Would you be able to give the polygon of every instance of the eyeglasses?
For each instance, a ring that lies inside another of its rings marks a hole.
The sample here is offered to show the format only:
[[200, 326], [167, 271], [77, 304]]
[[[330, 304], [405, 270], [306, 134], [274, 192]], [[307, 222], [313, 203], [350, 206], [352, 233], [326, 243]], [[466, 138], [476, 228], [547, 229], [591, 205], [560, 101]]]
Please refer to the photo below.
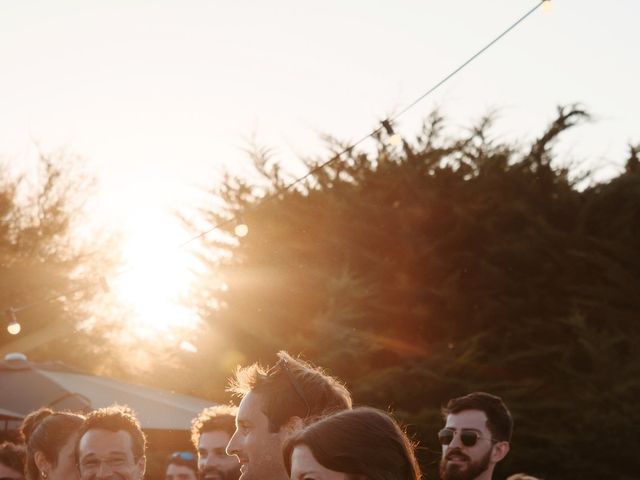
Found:
[[[79, 463], [78, 467], [81, 473], [87, 473], [94, 472], [100, 469], [101, 465], [104, 464], [112, 471], [130, 467], [131, 465], [130, 461], [124, 456], [116, 455], [118, 456], [110, 456], [103, 460], [96, 457], [88, 458]], [[138, 462], [137, 461], [134, 457], [134, 462]]]
[[196, 457], [193, 453], [186, 451], [179, 451], [172, 453], [170, 457], [170, 460], [174, 460], [179, 459], [186, 461], [192, 461], [196, 459]]
[[279, 362], [282, 365], [285, 372], [290, 383], [298, 395], [305, 405], [307, 409], [307, 414], [306, 412], [305, 418], [310, 416], [311, 410], [310, 404], [308, 402], [303, 392], [289, 368], [286, 358], [281, 358]]
[[[472, 447], [481, 439], [487, 437], [482, 437], [477, 431], [471, 430], [461, 430], [460, 432], [450, 429], [446, 428], [438, 431], [438, 438], [442, 446], [443, 445], [448, 445], [452, 442], [455, 435], [457, 434], [460, 436], [460, 440], [463, 445], [468, 447]], [[497, 441], [493, 439], [489, 439], [492, 443], [496, 443]]]

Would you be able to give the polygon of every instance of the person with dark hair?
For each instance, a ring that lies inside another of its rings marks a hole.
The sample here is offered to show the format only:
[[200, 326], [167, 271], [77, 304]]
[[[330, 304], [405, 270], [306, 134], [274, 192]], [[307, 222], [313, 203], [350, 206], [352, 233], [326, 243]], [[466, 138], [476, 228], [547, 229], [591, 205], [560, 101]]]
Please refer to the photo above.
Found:
[[85, 418], [81, 415], [67, 412], [55, 412], [47, 408], [42, 408], [29, 414], [22, 422], [21, 431], [27, 448], [26, 469], [26, 480], [73, 480], [79, 478], [74, 452], [79, 430]]
[[350, 409], [352, 405], [351, 397], [345, 386], [335, 378], [328, 375], [320, 369], [300, 360], [292, 358], [288, 353], [281, 351], [278, 355], [279, 360], [272, 368], [266, 369], [257, 364], [244, 368], [238, 368], [228, 390], [242, 397], [236, 418], [236, 429], [227, 447], [228, 454], [237, 456], [241, 466], [241, 480], [284, 480], [288, 478], [282, 456], [282, 445], [285, 438], [302, 426], [303, 419], [339, 410]]
[[513, 424], [512, 416], [503, 401], [499, 397], [483, 392], [476, 392], [450, 400], [442, 412], [447, 425], [437, 434], [443, 449], [440, 465], [440, 480], [491, 480], [495, 466], [509, 453]]
[[26, 459], [26, 452], [23, 445], [19, 445], [9, 442], [3, 442], [0, 446], [0, 480], [24, 480], [24, 475]]
[[328, 415], [309, 425], [289, 438], [285, 443], [283, 454], [286, 470], [291, 480], [344, 480], [355, 479], [378, 480], [420, 480], [421, 472], [415, 457], [413, 444], [396, 422], [386, 412], [368, 407], [360, 407], [353, 410], [347, 410]]
[[196, 457], [193, 453], [186, 451], [178, 451], [169, 455], [165, 471], [165, 480], [197, 480], [197, 468]]
[[191, 438], [198, 455], [198, 471], [200, 480], [238, 480], [240, 473], [240, 465], [236, 457], [226, 454], [226, 447], [235, 430], [235, 418], [237, 411], [237, 407], [226, 405], [219, 405], [204, 409], [192, 422], [191, 431]]
[[98, 480], [106, 478], [116, 478], [120, 480], [143, 480], [146, 464], [146, 438], [133, 411], [125, 406], [114, 405], [109, 407], [97, 409], [88, 414], [84, 423], [80, 429], [76, 452], [76, 456], [82, 480]]

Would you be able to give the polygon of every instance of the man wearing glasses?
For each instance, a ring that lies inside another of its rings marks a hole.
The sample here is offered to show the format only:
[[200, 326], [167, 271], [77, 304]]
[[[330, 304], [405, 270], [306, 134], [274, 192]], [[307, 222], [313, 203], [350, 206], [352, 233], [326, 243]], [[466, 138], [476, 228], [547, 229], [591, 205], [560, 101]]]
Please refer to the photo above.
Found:
[[145, 450], [146, 440], [139, 423], [131, 409], [115, 405], [95, 410], [88, 414], [80, 430], [76, 453], [81, 480], [96, 480], [116, 478], [120, 480], [143, 480], [146, 464]]
[[440, 464], [440, 480], [491, 480], [495, 465], [509, 453], [513, 423], [511, 415], [505, 404], [499, 397], [483, 392], [477, 392], [453, 399], [441, 411], [447, 423], [438, 435], [442, 448], [442, 456]]
[[186, 451], [178, 451], [173, 453], [169, 456], [165, 472], [165, 480], [197, 480], [197, 472], [196, 457], [193, 453]]
[[264, 369], [258, 363], [238, 370], [228, 389], [242, 398], [236, 418], [236, 429], [227, 447], [227, 453], [237, 456], [240, 462], [241, 480], [288, 480], [282, 453], [282, 442], [293, 432], [301, 427], [304, 419], [333, 411], [350, 409], [352, 405], [350, 394], [341, 382], [309, 364], [293, 358], [282, 350], [278, 355], [279, 360], [271, 369]]
[[227, 455], [226, 447], [235, 430], [235, 416], [237, 412], [237, 407], [225, 405], [219, 405], [204, 409], [192, 422], [191, 431], [191, 439], [198, 454], [198, 470], [200, 480], [238, 480], [240, 473], [240, 465], [236, 457]]

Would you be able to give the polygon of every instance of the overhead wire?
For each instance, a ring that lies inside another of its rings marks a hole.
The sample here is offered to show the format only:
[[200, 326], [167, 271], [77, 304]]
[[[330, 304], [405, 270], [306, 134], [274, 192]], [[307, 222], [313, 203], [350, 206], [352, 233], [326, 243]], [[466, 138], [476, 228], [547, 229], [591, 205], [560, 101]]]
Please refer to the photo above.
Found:
[[[317, 165], [301, 176], [290, 182], [275, 194], [267, 195], [259, 201], [261, 205], [278, 197], [278, 195], [291, 189], [316, 173], [340, 159], [344, 155], [368, 139], [377, 135], [384, 130], [388, 133], [392, 132], [391, 124], [410, 110], [457, 74], [499, 41], [531, 15], [540, 7], [552, 0], [540, 0], [537, 4], [511, 24], [503, 31], [461, 64], [397, 113], [383, 120], [379, 126], [346, 147], [325, 161]], [[80, 287], [19, 307], [4, 309], [8, 317], [10, 311], [15, 313], [37, 305], [50, 302], [79, 291], [85, 290], [95, 285]], [[204, 237], [210, 233], [232, 223], [237, 222], [237, 218], [233, 217], [222, 221], [179, 244], [176, 248], [181, 249], [193, 242]], [[132, 266], [112, 275], [116, 277], [130, 271]], [[101, 279], [104, 289], [105, 280]]]

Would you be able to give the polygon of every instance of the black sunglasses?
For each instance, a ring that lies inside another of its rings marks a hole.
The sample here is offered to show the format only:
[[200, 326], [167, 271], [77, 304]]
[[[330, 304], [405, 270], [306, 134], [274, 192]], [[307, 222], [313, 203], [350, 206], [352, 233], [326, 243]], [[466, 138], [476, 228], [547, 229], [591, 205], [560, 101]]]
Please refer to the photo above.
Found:
[[196, 458], [194, 454], [190, 452], [186, 451], [178, 451], [173, 453], [172, 453], [170, 457], [170, 460], [181, 459], [185, 461], [192, 461]]
[[[463, 430], [459, 432], [449, 429], [445, 428], [438, 432], [438, 438], [442, 446], [443, 445], [448, 445], [452, 442], [454, 437], [456, 433], [460, 436], [460, 440], [463, 445], [469, 447], [473, 447], [479, 440], [483, 438], [478, 432], [471, 430]], [[492, 443], [496, 443], [496, 440], [490, 439]]]
[[279, 363], [283, 368], [290, 383], [297, 394], [303, 402], [307, 408], [307, 412], [305, 418], [309, 417], [311, 412], [311, 407], [298, 383], [288, 367], [288, 363], [285, 358], [281, 358]]

